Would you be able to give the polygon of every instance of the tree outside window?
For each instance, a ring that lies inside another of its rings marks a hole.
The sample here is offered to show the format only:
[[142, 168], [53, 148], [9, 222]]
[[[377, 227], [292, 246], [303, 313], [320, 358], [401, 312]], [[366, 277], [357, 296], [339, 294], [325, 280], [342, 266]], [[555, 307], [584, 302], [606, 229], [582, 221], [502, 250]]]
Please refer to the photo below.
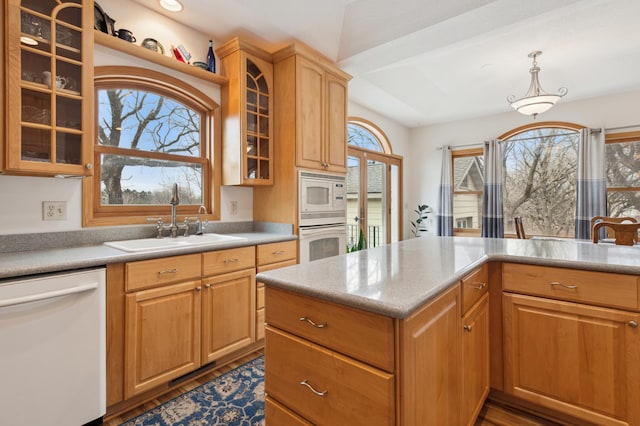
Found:
[[177, 213], [195, 215], [200, 205], [204, 205], [209, 213], [208, 219], [218, 219], [214, 203], [219, 197], [219, 183], [212, 173], [215, 149], [213, 125], [218, 106], [200, 91], [174, 78], [154, 71], [130, 67], [97, 67], [95, 71], [96, 140], [94, 144], [95, 174], [83, 184], [85, 209], [86, 214], [83, 218], [85, 225], [105, 225], [147, 222], [150, 217], [167, 217], [170, 212], [169, 202], [174, 182], [178, 184], [180, 203]]
[[607, 207], [609, 216], [617, 217], [628, 216], [640, 218], [640, 131], [606, 135], [606, 166], [607, 188]]
[[574, 129], [547, 127], [522, 131], [504, 140], [504, 207], [505, 233], [515, 233], [513, 217], [521, 216], [528, 235], [537, 235], [571, 237], [575, 235], [576, 190], [577, 160], [579, 133]]

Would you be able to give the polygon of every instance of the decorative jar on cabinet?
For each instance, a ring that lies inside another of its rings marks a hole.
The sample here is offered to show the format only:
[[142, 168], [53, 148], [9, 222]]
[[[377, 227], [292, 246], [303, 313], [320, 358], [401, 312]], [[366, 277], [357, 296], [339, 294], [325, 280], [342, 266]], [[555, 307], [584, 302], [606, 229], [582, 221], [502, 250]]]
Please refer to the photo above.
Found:
[[5, 66], [7, 89], [5, 101], [6, 119], [6, 131], [1, 168], [4, 173], [39, 175], [90, 175], [92, 171], [91, 158], [93, 117], [92, 94], [93, 55], [92, 42], [94, 16], [91, 10], [94, 2], [78, 0], [9, 0], [5, 5]]

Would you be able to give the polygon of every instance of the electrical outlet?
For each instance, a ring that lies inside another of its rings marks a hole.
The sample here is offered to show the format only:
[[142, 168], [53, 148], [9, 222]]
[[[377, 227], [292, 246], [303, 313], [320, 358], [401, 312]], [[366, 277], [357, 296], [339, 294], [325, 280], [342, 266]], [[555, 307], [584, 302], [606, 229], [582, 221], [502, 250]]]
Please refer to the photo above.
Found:
[[66, 201], [43, 201], [43, 220], [47, 221], [50, 220], [67, 220], [67, 205]]
[[237, 215], [238, 213], [238, 208], [237, 201], [233, 200], [235, 201], [230, 201], [230, 214], [233, 215]]

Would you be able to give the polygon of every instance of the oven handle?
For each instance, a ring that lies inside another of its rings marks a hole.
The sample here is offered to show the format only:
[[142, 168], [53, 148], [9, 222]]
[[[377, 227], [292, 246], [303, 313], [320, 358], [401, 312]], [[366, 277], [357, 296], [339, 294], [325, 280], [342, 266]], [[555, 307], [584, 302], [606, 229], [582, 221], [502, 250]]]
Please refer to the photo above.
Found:
[[54, 291], [25, 296], [2, 300], [0, 300], [0, 308], [3, 307], [13, 306], [21, 304], [30, 303], [53, 298], [84, 292], [98, 288], [98, 283], [92, 283]]
[[337, 231], [342, 232], [343, 230], [346, 234], [346, 225], [330, 225], [328, 226], [324, 226], [305, 228], [300, 228], [299, 233], [299, 237], [304, 237], [323, 234], [330, 233], [334, 233]]

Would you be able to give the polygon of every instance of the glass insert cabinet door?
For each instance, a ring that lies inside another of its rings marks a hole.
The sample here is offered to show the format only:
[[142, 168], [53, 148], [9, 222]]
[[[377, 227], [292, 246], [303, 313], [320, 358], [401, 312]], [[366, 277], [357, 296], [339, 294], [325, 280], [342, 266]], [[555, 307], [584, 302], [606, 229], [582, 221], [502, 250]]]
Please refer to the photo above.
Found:
[[8, 85], [6, 102], [8, 137], [5, 143], [9, 144], [4, 167], [5, 171], [49, 175], [88, 175], [92, 173], [90, 136], [92, 132], [91, 84], [93, 71], [92, 56], [93, 15], [88, 5], [93, 2], [78, 0], [8, 0], [5, 20], [8, 28], [6, 41], [7, 57], [6, 65]]

